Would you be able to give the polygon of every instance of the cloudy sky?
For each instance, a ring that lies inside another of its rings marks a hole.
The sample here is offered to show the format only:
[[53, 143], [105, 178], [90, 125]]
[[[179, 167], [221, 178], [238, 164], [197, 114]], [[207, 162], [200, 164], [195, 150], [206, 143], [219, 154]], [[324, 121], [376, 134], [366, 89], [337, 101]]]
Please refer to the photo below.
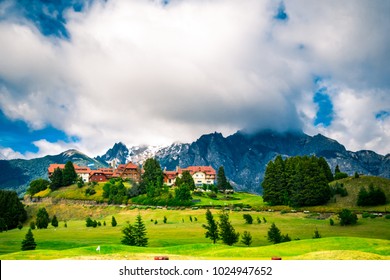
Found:
[[59, 153], [70, 148], [76, 148], [92, 156], [101, 155], [116, 142], [121, 141], [128, 145], [166, 145], [175, 141], [192, 142], [201, 135], [217, 131], [227, 136], [241, 129], [253, 132], [263, 129], [273, 129], [278, 131], [301, 130], [310, 135], [321, 133], [342, 143], [350, 150], [370, 149], [382, 154], [390, 154], [390, 6], [390, 0], [331, 1], [289, 0], [282, 1], [268, 0], [118, 0], [56, 1], [0, 0], [0, 158], [29, 158]]

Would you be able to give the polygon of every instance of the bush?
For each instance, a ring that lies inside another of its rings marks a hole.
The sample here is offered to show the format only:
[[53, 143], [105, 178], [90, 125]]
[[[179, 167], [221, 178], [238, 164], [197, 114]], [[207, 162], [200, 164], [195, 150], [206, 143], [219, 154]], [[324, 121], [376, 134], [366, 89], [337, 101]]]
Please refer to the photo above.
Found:
[[251, 215], [249, 214], [244, 214], [243, 217], [244, 218], [246, 222], [244, 223], [251, 224], [253, 223], [253, 219]]
[[343, 209], [343, 210], [339, 212], [338, 216], [340, 220], [340, 225], [344, 226], [345, 225], [352, 225], [356, 224], [358, 219], [356, 214], [352, 212], [348, 209]]
[[384, 217], [387, 219], [390, 219], [390, 214], [388, 214]]
[[363, 212], [362, 214], [362, 218], [366, 218], [370, 217], [370, 214], [367, 212]]
[[36, 227], [35, 222], [33, 221], [31, 221], [30, 223], [30, 227], [33, 231]]
[[329, 222], [332, 227], [334, 225], [334, 221], [331, 217], [329, 221]]

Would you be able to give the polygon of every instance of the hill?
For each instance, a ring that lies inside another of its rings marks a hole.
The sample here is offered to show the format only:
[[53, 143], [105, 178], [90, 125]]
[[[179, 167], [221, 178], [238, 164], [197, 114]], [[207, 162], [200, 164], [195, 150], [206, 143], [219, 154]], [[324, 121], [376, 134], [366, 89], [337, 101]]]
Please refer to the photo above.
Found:
[[[366, 209], [372, 211], [385, 211], [385, 209], [390, 210], [390, 179], [372, 176], [361, 176], [358, 178], [350, 177], [333, 182], [329, 185], [334, 186], [336, 183], [343, 184], [348, 193], [348, 195], [344, 197], [337, 195], [335, 197], [335, 201], [331, 199], [331, 201], [326, 205], [331, 208], [346, 208], [363, 210]], [[387, 200], [387, 204], [382, 206], [358, 207], [357, 204], [358, 194], [362, 186], [368, 189], [369, 184], [371, 184], [382, 189], [386, 195]]]

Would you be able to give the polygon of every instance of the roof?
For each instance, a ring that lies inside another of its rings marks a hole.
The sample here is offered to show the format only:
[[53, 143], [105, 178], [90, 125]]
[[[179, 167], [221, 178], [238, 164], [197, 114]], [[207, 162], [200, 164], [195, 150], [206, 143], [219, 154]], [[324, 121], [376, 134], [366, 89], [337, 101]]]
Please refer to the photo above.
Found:
[[210, 166], [188, 166], [190, 167], [180, 169], [179, 167], [179, 173], [183, 173], [185, 171], [189, 171], [191, 175], [192, 175], [197, 172], [202, 172], [208, 175], [216, 175], [216, 171]]
[[119, 170], [126, 169], [138, 169], [138, 166], [132, 163], [133, 162], [129, 162], [126, 164], [122, 164], [118, 165], [117, 169], [121, 169]]
[[[75, 164], [73, 164], [74, 168], [76, 173], [90, 173], [91, 171], [92, 170], [88, 167], [83, 166], [79, 166]], [[60, 168], [60, 169], [64, 169], [65, 168], [65, 164], [50, 164], [48, 168], [48, 172], [51, 173], [53, 173], [55, 169]]]

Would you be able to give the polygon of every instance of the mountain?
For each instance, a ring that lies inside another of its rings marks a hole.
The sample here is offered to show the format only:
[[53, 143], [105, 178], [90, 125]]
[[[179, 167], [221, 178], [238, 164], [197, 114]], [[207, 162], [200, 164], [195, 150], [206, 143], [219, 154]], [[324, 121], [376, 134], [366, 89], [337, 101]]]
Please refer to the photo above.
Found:
[[[149, 147], [145, 146], [126, 148], [129, 156], [125, 159], [142, 164], [147, 157], [157, 157], [163, 169], [173, 170], [178, 166], [185, 167], [193, 165], [210, 165], [217, 170], [220, 166], [224, 166], [226, 175], [237, 190], [261, 193], [261, 183], [263, 179], [267, 163], [281, 153], [284, 157], [302, 155], [315, 155], [324, 157], [333, 171], [337, 164], [343, 172], [353, 175], [355, 171], [364, 174], [390, 178], [390, 155], [383, 156], [371, 151], [361, 151], [355, 152], [347, 151], [343, 145], [334, 140], [321, 135], [310, 136], [298, 131], [282, 133], [267, 130], [252, 134], [248, 134], [240, 131], [225, 138], [221, 133], [215, 133], [203, 135], [197, 140], [190, 144], [175, 143], [166, 147]], [[104, 157], [115, 148], [110, 149]], [[109, 158], [106, 163], [113, 159]]]
[[224, 166], [226, 175], [236, 190], [258, 193], [262, 193], [261, 184], [267, 163], [280, 154], [285, 157], [301, 155], [315, 155], [324, 157], [333, 171], [336, 165], [340, 166], [341, 171], [353, 175], [356, 171], [363, 174], [390, 178], [390, 154], [383, 156], [372, 151], [364, 150], [355, 152], [349, 151], [341, 144], [320, 134], [312, 136], [297, 131], [282, 133], [267, 130], [252, 134], [248, 134], [240, 131], [227, 137], [217, 132], [205, 135], [190, 144], [175, 143], [169, 146], [134, 146], [129, 148], [121, 142], [117, 143], [103, 155], [93, 159], [75, 150], [69, 150], [58, 155], [28, 160], [0, 160], [0, 189], [15, 189], [20, 194], [24, 193], [31, 180], [39, 177], [47, 178], [47, 168], [50, 163], [65, 163], [70, 160], [79, 165], [91, 165], [97, 168], [110, 165], [114, 161], [118, 164], [130, 161], [141, 164], [149, 157], [156, 157], [163, 169], [174, 170], [177, 166], [184, 167], [195, 165], [210, 165], [217, 170], [220, 166]]
[[49, 155], [41, 158], [37, 158], [29, 160], [18, 159], [10, 160], [0, 160], [0, 189], [13, 189], [20, 195], [24, 193], [32, 180], [39, 178], [48, 178], [47, 171], [48, 166], [53, 163], [66, 163], [67, 161], [71, 161], [77, 165], [88, 166], [92, 168], [106, 167], [107, 165], [100, 162], [76, 150], [68, 150], [58, 155]]

